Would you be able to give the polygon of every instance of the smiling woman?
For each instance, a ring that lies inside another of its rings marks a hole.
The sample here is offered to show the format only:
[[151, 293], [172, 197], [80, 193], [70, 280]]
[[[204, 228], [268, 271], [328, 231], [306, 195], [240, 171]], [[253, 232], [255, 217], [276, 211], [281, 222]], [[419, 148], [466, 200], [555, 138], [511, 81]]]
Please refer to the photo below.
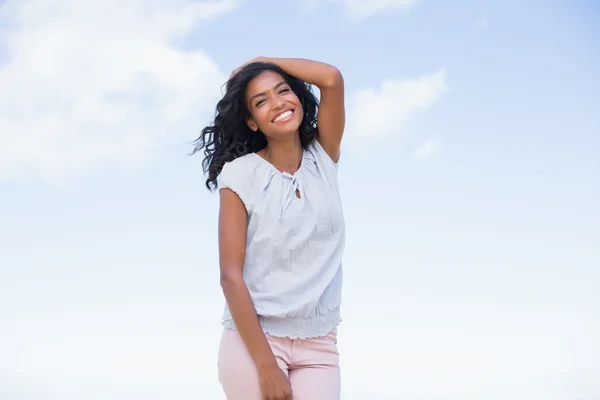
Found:
[[[227, 84], [225, 96], [217, 105], [217, 113], [214, 124], [203, 129], [194, 152], [203, 150], [205, 157], [203, 166], [208, 175], [206, 184], [209, 189], [216, 189], [217, 179], [225, 163], [247, 154], [267, 149], [267, 136], [288, 131], [290, 137], [296, 136], [301, 148], [306, 148], [314, 139], [316, 134], [317, 100], [307, 83], [289, 75], [276, 65], [262, 62], [253, 62], [245, 65], [243, 69], [236, 70]], [[263, 121], [273, 109], [273, 101], [288, 103], [287, 107], [294, 107], [296, 126], [289, 126], [276, 129]]]
[[[344, 128], [344, 93], [342, 76], [337, 69], [327, 64], [301, 59], [272, 59], [258, 58], [232, 72], [223, 98], [218, 104], [214, 124], [203, 129], [193, 152], [203, 151], [207, 187], [220, 192], [219, 239], [221, 282], [226, 301], [218, 364], [220, 381], [228, 399], [261, 400], [266, 399], [331, 400], [340, 399], [340, 373], [337, 343], [337, 327], [341, 320], [340, 313], [342, 276], [342, 258], [345, 241], [345, 225], [337, 179], [340, 145]], [[310, 89], [312, 83], [321, 91], [321, 106]]]

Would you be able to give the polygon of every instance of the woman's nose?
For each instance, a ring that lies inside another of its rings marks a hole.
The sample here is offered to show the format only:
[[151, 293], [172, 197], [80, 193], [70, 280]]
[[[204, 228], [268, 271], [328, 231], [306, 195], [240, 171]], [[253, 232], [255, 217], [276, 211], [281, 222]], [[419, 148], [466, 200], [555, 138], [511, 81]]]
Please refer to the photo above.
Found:
[[281, 97], [276, 97], [274, 104], [274, 105], [276, 108], [280, 108], [285, 104], [285, 100]]

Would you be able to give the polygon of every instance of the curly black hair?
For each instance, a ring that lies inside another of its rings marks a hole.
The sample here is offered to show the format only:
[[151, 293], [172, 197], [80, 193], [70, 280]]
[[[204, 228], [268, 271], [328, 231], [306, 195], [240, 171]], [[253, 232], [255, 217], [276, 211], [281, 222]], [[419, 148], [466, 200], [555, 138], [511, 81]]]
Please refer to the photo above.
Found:
[[309, 84], [288, 74], [275, 64], [260, 62], [254, 62], [245, 66], [226, 83], [226, 90], [222, 99], [217, 103], [216, 114], [213, 124], [205, 127], [194, 142], [193, 154], [202, 150], [205, 157], [202, 163], [204, 172], [207, 176], [205, 184], [210, 191], [214, 191], [217, 187], [217, 178], [225, 164], [237, 158], [252, 152], [256, 152], [266, 147], [267, 143], [265, 135], [259, 131], [254, 132], [248, 127], [246, 122], [250, 116], [250, 112], [247, 107], [245, 98], [248, 85], [253, 79], [265, 71], [273, 71], [281, 75], [299, 99], [301, 103], [304, 113], [302, 122], [299, 128], [299, 134], [301, 145], [305, 149], [313, 142], [316, 136], [316, 124], [318, 108], [318, 101]]

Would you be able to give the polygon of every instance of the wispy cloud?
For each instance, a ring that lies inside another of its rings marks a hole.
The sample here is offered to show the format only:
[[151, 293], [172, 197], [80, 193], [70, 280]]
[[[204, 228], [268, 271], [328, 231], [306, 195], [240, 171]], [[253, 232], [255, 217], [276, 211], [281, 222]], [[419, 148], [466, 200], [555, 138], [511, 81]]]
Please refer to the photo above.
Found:
[[[367, 18], [377, 13], [387, 10], [399, 11], [400, 10], [408, 10], [420, 0], [327, 0], [332, 3], [337, 3], [343, 6], [349, 18], [354, 21], [359, 21]], [[318, 0], [304, 0], [304, 4], [310, 9], [314, 9], [318, 5]]]
[[175, 44], [203, 20], [216, 17], [235, 8], [235, 0], [196, 1], [192, 0], [163, 1], [157, 0], [106, 0], [98, 2], [34, 0], [29, 1], [9, 0], [0, 7], [0, 20], [7, 29], [0, 37], [0, 60], [4, 60], [0, 73], [0, 178], [13, 179], [26, 176], [57, 180], [98, 168], [131, 166], [146, 161], [163, 144], [177, 137], [190, 137], [190, 133], [198, 130], [202, 113], [211, 110], [226, 77], [206, 54], [198, 50], [184, 50]]
[[415, 159], [423, 159], [431, 156], [441, 151], [442, 144], [439, 138], [430, 138], [425, 141], [415, 152]]
[[437, 103], [442, 97], [447, 89], [445, 70], [443, 68], [434, 73], [407, 80], [385, 80], [379, 88], [368, 88], [360, 90], [353, 95], [349, 102], [348, 109], [348, 118], [346, 138], [351, 143], [355, 143], [364, 149], [364, 144], [368, 143], [372, 146], [388, 138], [401, 134], [406, 123], [416, 112], [425, 110]]
[[407, 10], [415, 4], [416, 4], [418, 0], [342, 0], [345, 6], [349, 15], [352, 19], [359, 20], [369, 17], [374, 14], [387, 10]]
[[475, 21], [474, 25], [476, 30], [483, 30], [489, 27], [489, 22], [487, 16], [483, 15], [480, 15]]

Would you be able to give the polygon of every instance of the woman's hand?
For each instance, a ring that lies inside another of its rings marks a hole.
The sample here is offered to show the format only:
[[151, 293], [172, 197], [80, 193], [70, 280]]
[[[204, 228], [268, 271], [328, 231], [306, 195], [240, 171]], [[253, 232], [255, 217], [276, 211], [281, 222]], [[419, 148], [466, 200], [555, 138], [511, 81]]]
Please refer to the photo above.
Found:
[[289, 380], [285, 373], [282, 371], [276, 363], [275, 365], [263, 368], [259, 368], [259, 382], [263, 400], [292, 400], [292, 394], [291, 385]]
[[267, 58], [265, 57], [260, 56], [248, 61], [235, 69], [233, 71], [231, 74], [229, 79], [230, 79], [236, 74], [244, 67], [249, 64], [255, 62], [267, 62]]

